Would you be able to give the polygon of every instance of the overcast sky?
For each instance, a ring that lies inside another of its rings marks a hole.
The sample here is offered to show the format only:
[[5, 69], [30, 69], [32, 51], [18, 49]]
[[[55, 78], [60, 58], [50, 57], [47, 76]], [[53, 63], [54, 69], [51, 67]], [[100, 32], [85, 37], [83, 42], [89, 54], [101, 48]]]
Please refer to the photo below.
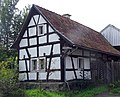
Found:
[[62, 15], [67, 13], [71, 15], [72, 15], [71, 18], [72, 19], [91, 28], [97, 31], [101, 31], [103, 28], [109, 24], [111, 24], [119, 28], [120, 28], [120, 0], [20, 0], [17, 6], [20, 10], [21, 9], [26, 5], [27, 6], [29, 4], [35, 4], [52, 11]]

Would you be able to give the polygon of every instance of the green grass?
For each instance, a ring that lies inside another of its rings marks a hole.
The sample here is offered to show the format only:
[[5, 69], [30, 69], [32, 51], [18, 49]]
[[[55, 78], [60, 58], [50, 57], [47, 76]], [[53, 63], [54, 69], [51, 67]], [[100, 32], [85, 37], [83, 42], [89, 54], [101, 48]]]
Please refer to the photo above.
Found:
[[53, 92], [42, 90], [37, 89], [34, 89], [30, 90], [26, 90], [25, 94], [26, 94], [27, 97], [67, 97], [63, 94], [65, 93], [57, 92]]
[[[107, 86], [99, 86], [99, 87], [94, 87], [94, 88], [91, 87], [91, 88], [88, 88], [80, 91], [74, 91], [74, 92], [70, 92], [70, 93], [68, 92], [69, 94], [68, 94], [68, 97], [92, 97], [96, 95], [104, 92], [107, 91]], [[72, 93], [70, 94], [70, 93]]]
[[93, 96], [101, 93], [107, 91], [107, 87], [105, 86], [98, 86], [100, 87], [88, 88], [81, 91], [72, 91], [58, 92], [54, 92], [42, 90], [37, 89], [27, 90], [25, 92], [26, 96], [29, 97], [92, 97]]

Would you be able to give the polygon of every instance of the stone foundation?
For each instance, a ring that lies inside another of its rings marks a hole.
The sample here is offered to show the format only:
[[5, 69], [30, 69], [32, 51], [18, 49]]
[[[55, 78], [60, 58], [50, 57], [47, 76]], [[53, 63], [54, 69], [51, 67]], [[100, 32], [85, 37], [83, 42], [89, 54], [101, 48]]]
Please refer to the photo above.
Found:
[[91, 84], [89, 80], [88, 82], [84, 81], [80, 82], [82, 81], [71, 81], [69, 82], [21, 82], [17, 84], [19, 88], [26, 89], [37, 89], [35, 88], [40, 89], [55, 91], [71, 90], [75, 90], [76, 89], [80, 90], [84, 88], [85, 88]]

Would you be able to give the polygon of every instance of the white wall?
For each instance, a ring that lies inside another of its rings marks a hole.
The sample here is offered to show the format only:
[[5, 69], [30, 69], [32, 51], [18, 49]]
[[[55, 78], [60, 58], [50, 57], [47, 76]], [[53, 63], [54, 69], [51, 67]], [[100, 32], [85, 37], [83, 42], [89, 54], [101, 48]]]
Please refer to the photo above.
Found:
[[51, 45], [47, 45], [45, 46], [40, 46], [39, 49], [39, 55], [42, 56], [43, 56], [45, 52], [46, 55], [50, 55], [51, 47]]
[[47, 36], [41, 36], [43, 37], [39, 37], [39, 44], [47, 43]]
[[27, 30], [25, 30], [25, 32], [23, 36], [23, 37], [27, 37]]
[[[77, 69], [75, 72], [76, 72], [77, 78], [78, 79], [83, 79], [83, 72], [82, 70], [78, 69], [78, 60], [79, 56], [78, 58], [72, 58], [73, 60], [75, 69]], [[67, 56], [65, 59], [65, 65], [66, 69], [73, 69], [72, 65], [71, 57]], [[71, 71], [66, 71], [66, 80], [71, 80], [75, 79], [74, 70], [73, 72], [73, 70]], [[84, 65], [84, 69], [90, 69], [90, 59], [89, 58], [79, 57], [82, 58], [84, 62], [83, 61]], [[84, 71], [84, 78], [87, 79], [91, 79], [91, 75], [90, 71]], [[82, 54], [81, 50], [78, 50], [74, 52], [73, 55], [81, 55]], [[88, 52], [83, 53], [86, 55], [84, 56], [89, 56], [90, 53]], [[82, 76], [80, 76], [81, 74]]]
[[33, 28], [28, 28], [29, 32], [29, 36], [35, 36], [36, 34], [36, 27], [31, 27]]
[[21, 49], [20, 51], [19, 49], [19, 59], [24, 59], [24, 55], [26, 59], [27, 57], [28, 59], [28, 57], [27, 53], [25, 49]]
[[[20, 60], [19, 63], [19, 71], [26, 71], [26, 67], [25, 60]], [[27, 67], [29, 72], [29, 67], [30, 69], [29, 65], [29, 61], [27, 59]]]
[[35, 25], [33, 18], [31, 18], [31, 19], [28, 26], [32, 26]]
[[34, 48], [28, 48], [29, 54], [31, 55], [31, 59], [33, 57], [37, 57], [37, 47], [32, 47]]
[[40, 15], [40, 18], [38, 24], [47, 23], [45, 19]]
[[[60, 57], [54, 57], [54, 59], [53, 57], [51, 61], [52, 65], [50, 68], [51, 69], [60, 69], [61, 68], [60, 61]], [[49, 63], [49, 57], [47, 60], [47, 67]]]
[[38, 22], [39, 16], [40, 15], [36, 15], [32, 16], [34, 17], [36, 24]]
[[[37, 46], [40, 44], [46, 44], [47, 42], [47, 34], [46, 36], [47, 30], [47, 24], [44, 23], [47, 23], [45, 19], [40, 15], [34, 15], [31, 19], [28, 25], [27, 31], [26, 29], [23, 35], [24, 39], [23, 38], [20, 42], [20, 46], [19, 44], [20, 47], [24, 47], [28, 46], [28, 39], [29, 41], [30, 46], [35, 46], [33, 47], [27, 47], [28, 51], [28, 52], [31, 56], [31, 57], [28, 61], [27, 59], [27, 63], [28, 69], [29, 69], [32, 57], [33, 58], [37, 58]], [[53, 45], [49, 44], [51, 45], [47, 45], [39, 46], [39, 57], [43, 57], [45, 52], [45, 55], [50, 55], [51, 47]], [[53, 42], [60, 41], [59, 38], [59, 36], [55, 33], [51, 33], [54, 32], [55, 32], [53, 28], [49, 25], [48, 29], [51, 34], [48, 36], [49, 38], [48, 42], [50, 43]], [[51, 65], [50, 69], [61, 69], [61, 66], [60, 57], [53, 57], [51, 61]], [[50, 74], [49, 79], [56, 80], [60, 80], [61, 78], [61, 71], [52, 71], [54, 72], [50, 72]], [[21, 49], [19, 52], [19, 59], [23, 59], [23, 58], [25, 54], [25, 58], [29, 58], [29, 56], [27, 54], [26, 49]], [[24, 60], [19, 60], [19, 71], [26, 71], [26, 67], [25, 62]], [[53, 54], [60, 54], [60, 43], [56, 44], [54, 44], [53, 47]], [[35, 71], [30, 71], [29, 74], [29, 80], [36, 80], [37, 74], [36, 76], [37, 72]], [[47, 74], [47, 72], [43, 71], [44, 72], [39, 71], [39, 80], [46, 80]], [[37, 29], [38, 29], [36, 25], [37, 22], [39, 24], [37, 25], [43, 26], [43, 33], [45, 33], [41, 35], [36, 33]], [[19, 75], [19, 79], [22, 80], [27, 80], [27, 73], [20, 73]], [[47, 63], [46, 61], [47, 67], [48, 68], [50, 58], [47, 58]], [[39, 38], [38, 37], [39, 41], [39, 44], [37, 44], [37, 37], [34, 36], [38, 36]], [[27, 33], [29, 33], [29, 36], [27, 36]], [[29, 39], [26, 38], [29, 37]]]
[[59, 36], [56, 34], [53, 34], [49, 35], [49, 42], [59, 41]]
[[30, 46], [35, 45], [37, 45], [37, 38], [31, 38], [29, 39], [30, 45]]
[[20, 42], [19, 46], [22, 47], [28, 46], [28, 44], [27, 39], [22, 39]]

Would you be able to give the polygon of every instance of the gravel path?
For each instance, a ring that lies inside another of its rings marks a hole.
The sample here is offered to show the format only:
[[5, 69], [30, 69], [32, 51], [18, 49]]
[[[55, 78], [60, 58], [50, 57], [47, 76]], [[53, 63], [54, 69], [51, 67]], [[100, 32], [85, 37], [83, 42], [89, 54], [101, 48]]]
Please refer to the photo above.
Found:
[[100, 94], [93, 97], [120, 97], [120, 95], [116, 95], [110, 94], [107, 92]]

